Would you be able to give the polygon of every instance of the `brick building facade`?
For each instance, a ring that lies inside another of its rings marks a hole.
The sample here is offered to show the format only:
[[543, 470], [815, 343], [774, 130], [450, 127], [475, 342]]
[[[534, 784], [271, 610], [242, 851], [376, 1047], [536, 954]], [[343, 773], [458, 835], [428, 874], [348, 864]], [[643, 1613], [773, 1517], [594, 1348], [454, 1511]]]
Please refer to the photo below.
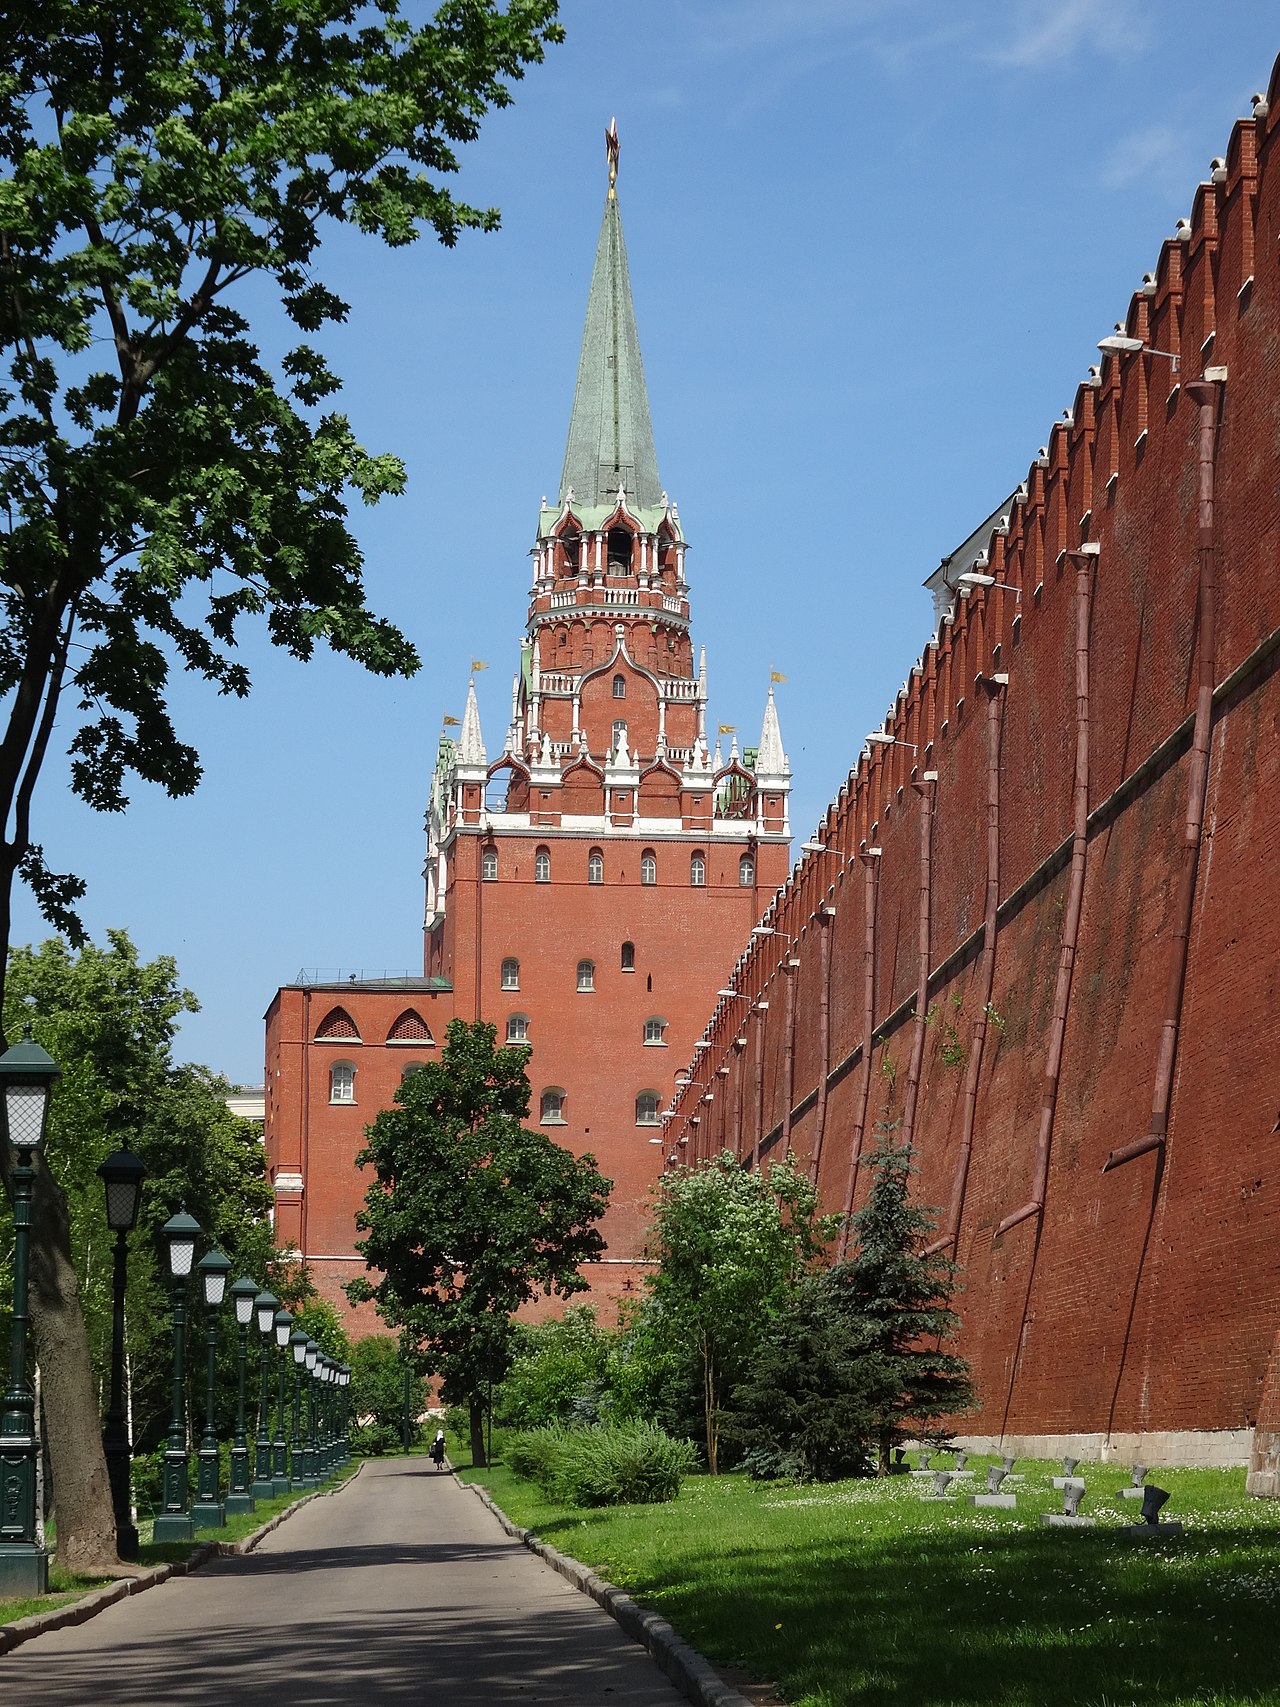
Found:
[[684, 530], [659, 476], [612, 170], [592, 279], [559, 497], [539, 514], [527, 618], [500, 755], [488, 759], [473, 679], [458, 735], [441, 737], [429, 799], [424, 971], [422, 978], [300, 983], [280, 989], [267, 1012], [265, 1132], [279, 1241], [300, 1251], [325, 1296], [346, 1307], [341, 1285], [364, 1268], [353, 1247], [364, 1182], [354, 1161], [365, 1125], [392, 1100], [403, 1075], [437, 1049], [451, 1017], [493, 1022], [503, 1043], [530, 1046], [531, 1118], [576, 1152], [591, 1151], [615, 1186], [603, 1230], [609, 1250], [591, 1277], [598, 1298], [633, 1290], [643, 1249], [648, 1189], [661, 1170], [663, 1111], [710, 1002], [730, 971], [738, 948], [789, 870], [789, 771], [770, 687], [758, 748], [740, 751], [709, 732], [707, 657], [693, 651]]
[[1072, 404], [977, 547], [946, 562], [940, 628], [853, 768], [706, 1024], [670, 1133], [668, 1160], [727, 1146], [754, 1160], [795, 1147], [833, 1210], [865, 1200], [865, 1157], [884, 1118], [916, 1146], [921, 1201], [940, 1206], [938, 1239], [964, 1266], [962, 1349], [973, 1362], [982, 1410], [961, 1426], [1014, 1448], [1075, 1446], [1166, 1461], [1254, 1459], [1253, 1487], [1274, 1493], [1280, 1483], [1280, 1348], [1274, 1349], [1280, 1276], [1280, 394], [1280, 61], [1268, 96], [1240, 123]]

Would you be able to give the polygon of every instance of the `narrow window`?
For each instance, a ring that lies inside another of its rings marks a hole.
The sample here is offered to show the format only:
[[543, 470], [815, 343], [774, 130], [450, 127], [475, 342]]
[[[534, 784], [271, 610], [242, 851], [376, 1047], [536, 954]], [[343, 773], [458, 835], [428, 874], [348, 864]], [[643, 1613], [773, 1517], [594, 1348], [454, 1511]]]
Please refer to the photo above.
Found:
[[648, 886], [655, 885], [657, 881], [657, 867], [656, 858], [652, 850], [645, 849], [641, 858], [641, 884]]
[[602, 852], [598, 849], [592, 849], [589, 854], [588, 865], [588, 884], [598, 885], [604, 883], [604, 861]]
[[330, 1069], [330, 1104], [355, 1104], [355, 1065], [349, 1062], [335, 1062]]
[[503, 958], [501, 966], [501, 989], [506, 990], [519, 990], [519, 960], [513, 957]]
[[551, 879], [551, 862], [549, 850], [544, 847], [539, 847], [535, 854], [535, 881], [539, 883], [549, 883]]
[[646, 1045], [663, 1045], [667, 1022], [661, 1016], [651, 1016], [645, 1020], [643, 1040]]
[[626, 528], [615, 528], [608, 531], [607, 539], [607, 568], [614, 573], [627, 573], [631, 567], [632, 555], [632, 535]]
[[612, 680], [612, 695], [615, 700], [621, 700], [626, 698], [626, 678], [621, 674], [615, 674]]
[[564, 1116], [565, 1092], [561, 1089], [552, 1087], [544, 1090], [540, 1098], [540, 1123], [546, 1125], [561, 1125], [566, 1123]]
[[657, 1093], [652, 1091], [641, 1091], [636, 1098], [636, 1124], [640, 1126], [650, 1126], [659, 1124], [659, 1098]]
[[739, 863], [739, 878], [740, 886], [749, 887], [754, 885], [755, 879], [755, 868], [753, 856], [749, 853], [743, 853]]
[[615, 753], [626, 740], [628, 727], [625, 719], [618, 719], [613, 722], [612, 728], [613, 742], [613, 749]]
[[691, 856], [690, 867], [690, 884], [694, 887], [701, 887], [706, 885], [706, 866], [705, 857], [701, 852], [696, 852]]
[[594, 962], [588, 959], [579, 960], [577, 968], [577, 991], [582, 992], [594, 992], [594, 975], [595, 967]]
[[481, 875], [482, 881], [490, 882], [498, 880], [498, 857], [496, 849], [488, 848], [482, 852], [481, 863]]
[[509, 1044], [523, 1044], [528, 1042], [529, 1018], [524, 1014], [511, 1014], [507, 1020], [505, 1041]]
[[624, 972], [635, 972], [635, 948], [633, 942], [627, 941], [622, 943], [620, 969]]
[[422, 1070], [426, 1063], [419, 1061], [407, 1062], [401, 1072], [401, 1081], [402, 1083], [414, 1074]]

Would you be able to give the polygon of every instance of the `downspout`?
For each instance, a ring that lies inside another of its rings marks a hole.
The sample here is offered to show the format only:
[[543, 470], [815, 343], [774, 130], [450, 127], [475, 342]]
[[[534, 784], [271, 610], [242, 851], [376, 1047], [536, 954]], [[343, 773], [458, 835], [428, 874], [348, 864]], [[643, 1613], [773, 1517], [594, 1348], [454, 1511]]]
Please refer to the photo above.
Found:
[[973, 1146], [979, 1085], [994, 984], [999, 889], [1000, 749], [1008, 674], [1002, 673], [979, 678], [987, 694], [987, 853], [983, 937], [983, 959], [978, 992], [980, 1007], [973, 1023], [964, 1094], [961, 1141], [944, 1235], [930, 1246], [930, 1252], [957, 1245]]
[[311, 1035], [310, 1003], [311, 991], [307, 987], [303, 992], [302, 1017], [302, 1110], [301, 1133], [301, 1171], [303, 1184], [299, 1216], [299, 1244], [304, 1260], [309, 1248], [307, 1240], [307, 1226], [309, 1195], [309, 1138], [311, 1097], [309, 1056]]
[[753, 1010], [757, 1021], [757, 1036], [756, 1040], [754, 1133], [751, 1160], [752, 1171], [758, 1170], [760, 1161], [760, 1150], [763, 1134], [764, 1084], [764, 1044], [765, 1016], [768, 1006], [767, 1000], [760, 999], [755, 1005]]
[[912, 785], [921, 802], [920, 825], [918, 932], [918, 983], [913, 1029], [913, 1042], [904, 1102], [901, 1147], [908, 1150], [912, 1146], [922, 1073], [927, 1029], [931, 896], [931, 847], [934, 795], [937, 772], [926, 771], [920, 781]]
[[789, 1152], [792, 1126], [792, 1110], [794, 1103], [794, 1078], [796, 975], [799, 962], [792, 956], [792, 948], [789, 943], [783, 966], [786, 992], [783, 1075], [783, 1109], [781, 1131], [782, 1152], [784, 1156]]
[[864, 849], [859, 856], [864, 868], [864, 980], [862, 1066], [851, 1146], [838, 1260], [842, 1261], [846, 1258], [869, 1100], [873, 1054], [875, 1019], [875, 981], [879, 864], [881, 849]]
[[1208, 784], [1216, 662], [1216, 559], [1214, 521], [1215, 462], [1217, 421], [1223, 378], [1196, 380], [1185, 387], [1186, 393], [1199, 407], [1198, 460], [1199, 649], [1197, 697], [1192, 739], [1174, 931], [1170, 950], [1165, 1012], [1160, 1039], [1149, 1129], [1144, 1137], [1111, 1151], [1103, 1167], [1104, 1172], [1166, 1144], [1178, 1044], [1181, 1008], [1184, 994]]
[[1090, 635], [1093, 569], [1100, 547], [1094, 542], [1066, 555], [1076, 563], [1076, 754], [1073, 799], [1073, 831], [1071, 864], [1047, 1054], [1031, 1199], [1003, 1220], [996, 1229], [996, 1238], [1043, 1210], [1047, 1185], [1051, 1142], [1059, 1084], [1065, 1030], [1081, 917], [1087, 859], [1090, 751]]
[[815, 1115], [815, 1128], [810, 1167], [810, 1181], [816, 1186], [818, 1182], [826, 1119], [830, 1065], [830, 1003], [831, 921], [834, 909], [824, 903], [817, 909], [820, 922], [818, 1016], [819, 1044], [819, 1066]]

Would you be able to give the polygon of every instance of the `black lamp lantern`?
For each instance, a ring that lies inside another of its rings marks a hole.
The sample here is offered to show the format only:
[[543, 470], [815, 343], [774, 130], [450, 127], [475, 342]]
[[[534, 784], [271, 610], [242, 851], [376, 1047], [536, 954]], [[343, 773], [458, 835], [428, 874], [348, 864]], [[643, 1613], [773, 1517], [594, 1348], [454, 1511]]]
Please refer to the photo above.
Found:
[[254, 1499], [270, 1499], [274, 1492], [272, 1473], [272, 1448], [270, 1428], [270, 1358], [274, 1335], [274, 1319], [280, 1302], [276, 1296], [265, 1290], [255, 1298], [253, 1310], [261, 1340], [260, 1365], [260, 1391], [258, 1425], [255, 1447], [255, 1472], [251, 1492]]
[[103, 1428], [103, 1441], [117, 1534], [117, 1549], [123, 1559], [137, 1557], [138, 1535], [132, 1512], [131, 1483], [131, 1443], [124, 1401], [125, 1293], [127, 1274], [127, 1235], [136, 1226], [141, 1203], [142, 1186], [149, 1170], [123, 1139], [120, 1146], [96, 1170], [103, 1183], [108, 1227], [115, 1233], [110, 1402]]
[[282, 1307], [275, 1312], [273, 1330], [278, 1351], [277, 1366], [277, 1395], [276, 1428], [272, 1446], [272, 1485], [274, 1495], [287, 1494], [290, 1490], [288, 1454], [286, 1380], [288, 1359], [287, 1350], [294, 1319], [291, 1312]]
[[189, 1508], [188, 1458], [186, 1438], [184, 1367], [186, 1319], [186, 1286], [193, 1269], [196, 1244], [202, 1233], [199, 1223], [182, 1207], [161, 1228], [172, 1287], [173, 1349], [173, 1396], [168, 1441], [163, 1460], [162, 1508], [153, 1525], [153, 1539], [158, 1542], [193, 1540], [196, 1527]]
[[235, 1430], [230, 1458], [229, 1491], [224, 1505], [227, 1516], [252, 1512], [256, 1507], [249, 1485], [249, 1456], [246, 1433], [246, 1367], [248, 1334], [254, 1322], [258, 1285], [252, 1278], [242, 1276], [230, 1287], [238, 1333], [237, 1364], [237, 1405]]
[[220, 1464], [215, 1412], [216, 1360], [218, 1337], [218, 1311], [224, 1301], [231, 1264], [225, 1254], [215, 1247], [206, 1253], [196, 1266], [206, 1313], [206, 1390], [205, 1423], [197, 1458], [197, 1499], [191, 1511], [197, 1527], [220, 1527], [225, 1524], [225, 1514], [220, 1498]]
[[0, 1504], [0, 1598], [39, 1596], [48, 1590], [48, 1556], [36, 1537], [36, 1477], [37, 1447], [34, 1424], [34, 1396], [26, 1375], [26, 1340], [28, 1316], [28, 1275], [33, 1177], [30, 1158], [43, 1142], [52, 1088], [61, 1071], [48, 1053], [32, 1040], [29, 1022], [24, 1028], [24, 1040], [0, 1055], [0, 1115], [6, 1140], [16, 1153], [13, 1183], [14, 1259], [10, 1370], [0, 1421], [0, 1478], [5, 1496]]

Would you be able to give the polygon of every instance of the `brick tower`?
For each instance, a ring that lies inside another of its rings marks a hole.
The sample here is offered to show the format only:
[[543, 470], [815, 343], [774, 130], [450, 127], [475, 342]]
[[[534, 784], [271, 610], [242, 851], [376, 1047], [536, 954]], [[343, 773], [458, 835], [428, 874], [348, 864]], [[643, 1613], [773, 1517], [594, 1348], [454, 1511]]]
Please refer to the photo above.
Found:
[[[450, 1016], [495, 1023], [501, 1042], [530, 1045], [531, 1120], [576, 1152], [592, 1151], [615, 1186], [604, 1232], [609, 1247], [592, 1289], [608, 1298], [633, 1288], [644, 1241], [648, 1190], [664, 1159], [662, 1109], [749, 932], [789, 870], [788, 769], [770, 686], [758, 748], [709, 749], [706, 649], [694, 661], [684, 535], [677, 510], [661, 487], [616, 191], [617, 138], [610, 135], [610, 181], [597, 248], [558, 501], [539, 513], [527, 620], [501, 755], [489, 762], [473, 677], [458, 737], [441, 737], [428, 803], [424, 977], [282, 989], [268, 1015], [267, 1138], [277, 1192], [278, 1237], [295, 1239], [328, 1294], [361, 1267], [351, 1254], [352, 1220], [365, 1188], [351, 1162], [361, 1129], [390, 1098], [411, 1054], [421, 1061]], [[311, 1104], [304, 1138], [295, 1104]]]

